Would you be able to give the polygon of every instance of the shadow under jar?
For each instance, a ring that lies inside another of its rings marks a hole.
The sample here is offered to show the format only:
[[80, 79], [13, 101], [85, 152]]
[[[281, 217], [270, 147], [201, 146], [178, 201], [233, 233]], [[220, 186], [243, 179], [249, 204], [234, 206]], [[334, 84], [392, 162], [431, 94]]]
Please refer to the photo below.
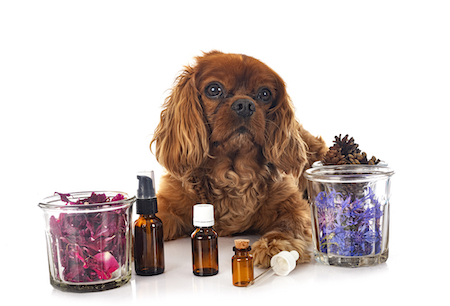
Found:
[[[44, 212], [48, 259], [51, 286], [63, 291], [80, 292], [91, 292], [107, 290], [119, 287], [127, 283], [131, 277], [131, 211], [135, 198], [128, 199], [128, 194], [121, 192], [101, 191], [93, 192], [75, 192], [68, 195], [58, 194], [46, 198], [38, 205]], [[104, 201], [100, 203], [89, 203], [87, 200], [100, 195]]]
[[367, 165], [337, 165], [317, 167], [306, 170], [304, 175], [308, 181], [307, 189], [309, 202], [311, 206], [311, 213], [315, 260], [320, 263], [328, 265], [347, 267], [354, 267], [373, 266], [387, 261], [389, 249], [389, 237], [390, 191], [391, 177], [394, 173], [391, 169], [385, 166]]

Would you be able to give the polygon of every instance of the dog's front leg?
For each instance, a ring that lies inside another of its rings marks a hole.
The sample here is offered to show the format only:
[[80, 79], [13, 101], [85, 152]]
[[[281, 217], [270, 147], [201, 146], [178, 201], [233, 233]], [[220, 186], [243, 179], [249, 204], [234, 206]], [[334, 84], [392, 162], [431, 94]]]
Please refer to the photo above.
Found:
[[180, 181], [167, 174], [162, 177], [160, 187], [157, 194], [158, 206], [158, 211], [157, 216], [163, 221], [164, 240], [171, 240], [187, 236], [192, 232], [194, 228], [192, 224], [192, 208], [195, 203], [187, 192], [184, 192], [184, 189]]
[[[306, 201], [303, 200], [300, 192], [297, 192], [282, 202], [277, 203], [264, 213], [266, 216], [259, 216], [260, 220], [268, 219], [270, 224], [266, 224], [261, 227], [263, 236], [251, 246], [255, 264], [264, 267], [270, 267], [270, 258], [282, 251], [289, 251], [296, 250], [300, 256], [296, 263], [306, 263], [311, 261], [311, 245], [312, 239], [309, 207]], [[271, 221], [268, 214], [272, 214], [274, 216]]]

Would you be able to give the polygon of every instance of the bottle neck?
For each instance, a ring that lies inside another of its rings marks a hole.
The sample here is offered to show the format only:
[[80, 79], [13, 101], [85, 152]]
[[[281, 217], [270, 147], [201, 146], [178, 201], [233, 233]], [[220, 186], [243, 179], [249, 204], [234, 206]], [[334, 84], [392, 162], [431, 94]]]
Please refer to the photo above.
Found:
[[249, 247], [245, 249], [238, 249], [235, 247], [233, 247], [233, 251], [234, 250], [236, 255], [243, 256], [247, 256], [249, 253], [251, 249], [251, 247]]
[[149, 219], [155, 218], [157, 216], [154, 214], [140, 214], [139, 216], [140, 218]]

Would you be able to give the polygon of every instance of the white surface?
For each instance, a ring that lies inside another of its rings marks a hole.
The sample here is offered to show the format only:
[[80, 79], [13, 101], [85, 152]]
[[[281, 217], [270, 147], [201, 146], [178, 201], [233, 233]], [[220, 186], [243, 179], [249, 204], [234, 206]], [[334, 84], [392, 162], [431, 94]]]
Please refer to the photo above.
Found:
[[[0, 144], [2, 209], [0, 258], [2, 263], [1, 294], [3, 300], [30, 304], [69, 305], [151, 303], [155, 301], [180, 300], [185, 304], [229, 304], [241, 299], [243, 305], [282, 299], [300, 305], [324, 304], [343, 305], [351, 304], [378, 305], [390, 302], [438, 304], [447, 300], [449, 203], [448, 178], [450, 75], [450, 13], [448, 1], [295, 1], [295, 5], [280, 1], [121, 1], [43, 1], [0, 1], [0, 99], [1, 103]], [[162, 103], [176, 75], [194, 56], [212, 49], [249, 54], [265, 62], [283, 77], [300, 121], [312, 134], [321, 134], [330, 146], [335, 134], [349, 133], [365, 152], [386, 161], [396, 172], [392, 180], [390, 256], [386, 264], [371, 268], [347, 269], [328, 267], [313, 263], [300, 266], [288, 276], [274, 278], [270, 284], [249, 290], [232, 287], [229, 267], [232, 253], [230, 238], [220, 238], [220, 274], [210, 278], [196, 278], [190, 271], [190, 248], [187, 240], [170, 241], [166, 246], [166, 273], [157, 277], [143, 278], [134, 276], [130, 284], [119, 289], [93, 294], [62, 293], [49, 285], [42, 213], [37, 206], [39, 200], [54, 193], [88, 190], [119, 190], [135, 194], [137, 187], [136, 172], [155, 169], [156, 179], [163, 173], [147, 147], [158, 121]]]

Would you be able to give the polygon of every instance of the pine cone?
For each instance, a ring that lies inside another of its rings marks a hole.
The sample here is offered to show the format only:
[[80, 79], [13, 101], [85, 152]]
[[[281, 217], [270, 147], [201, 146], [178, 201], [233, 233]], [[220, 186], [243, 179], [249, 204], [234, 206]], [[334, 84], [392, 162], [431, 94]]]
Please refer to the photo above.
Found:
[[372, 157], [368, 162], [369, 165], [375, 165], [379, 163], [380, 161], [378, 158], [377, 160], [375, 156], [372, 156]]
[[335, 165], [346, 164], [345, 156], [340, 153], [341, 150], [340, 149], [336, 149], [330, 148], [328, 152], [326, 154], [323, 159], [323, 164], [326, 165]]
[[355, 143], [353, 137], [349, 139], [349, 135], [348, 134], [341, 138], [341, 133], [339, 136], [335, 136], [334, 144], [329, 150], [324, 157], [322, 161], [323, 165], [330, 165], [353, 164], [368, 164], [373, 165], [377, 164], [381, 161], [373, 156], [369, 161], [367, 158], [367, 154], [359, 149], [359, 145]]
[[341, 148], [341, 154], [346, 155], [350, 154], [359, 153], [361, 152], [358, 148], [359, 145], [354, 142], [354, 138], [352, 137], [348, 140], [349, 135], [348, 134], [342, 138], [340, 133], [339, 137], [335, 136], [335, 145], [336, 145]]

